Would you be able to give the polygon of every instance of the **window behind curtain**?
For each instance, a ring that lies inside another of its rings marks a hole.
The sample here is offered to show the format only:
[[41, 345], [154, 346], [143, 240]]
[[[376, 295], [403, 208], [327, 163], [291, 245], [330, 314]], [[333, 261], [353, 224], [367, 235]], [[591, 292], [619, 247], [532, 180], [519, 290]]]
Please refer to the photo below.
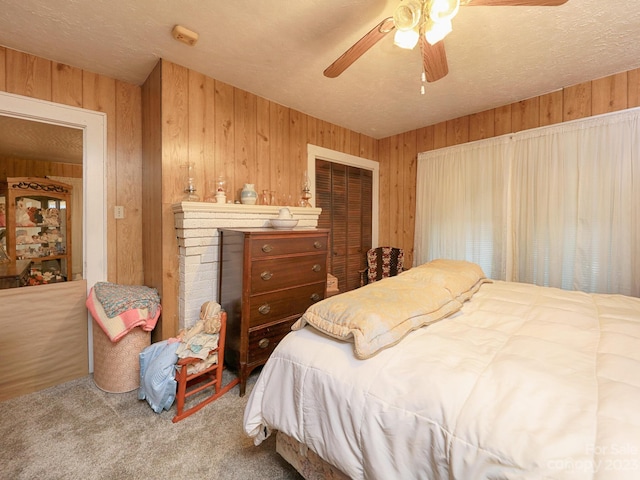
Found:
[[546, 127], [503, 137], [420, 154], [418, 166], [418, 187], [416, 217], [416, 259], [419, 264], [437, 257], [465, 259], [479, 263], [489, 277], [592, 292], [613, 293], [640, 296], [640, 109]]
[[506, 270], [507, 181], [509, 168], [508, 161], [509, 139], [501, 137], [483, 142], [477, 142], [420, 154], [417, 171], [415, 256], [417, 265], [436, 258], [465, 259], [480, 265], [489, 278], [505, 278]]

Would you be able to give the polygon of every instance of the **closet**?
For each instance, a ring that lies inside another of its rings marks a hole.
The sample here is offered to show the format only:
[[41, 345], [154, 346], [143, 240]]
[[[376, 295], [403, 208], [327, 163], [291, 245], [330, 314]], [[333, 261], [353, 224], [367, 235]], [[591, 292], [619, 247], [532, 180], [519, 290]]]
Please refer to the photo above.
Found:
[[316, 159], [315, 173], [316, 177], [316, 206], [323, 209], [318, 222], [318, 228], [330, 228], [328, 268], [331, 274], [338, 278], [338, 285], [341, 292], [357, 288], [360, 284], [359, 270], [365, 268], [365, 253], [372, 245], [372, 171], [320, 159]]

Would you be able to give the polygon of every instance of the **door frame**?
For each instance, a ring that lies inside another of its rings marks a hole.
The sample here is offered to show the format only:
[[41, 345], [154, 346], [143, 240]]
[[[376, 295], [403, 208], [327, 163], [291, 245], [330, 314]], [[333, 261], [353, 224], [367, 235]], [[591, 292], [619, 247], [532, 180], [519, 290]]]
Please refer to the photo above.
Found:
[[[107, 118], [105, 113], [9, 93], [0, 91], [0, 115], [79, 129], [83, 130], [83, 277], [87, 282], [87, 294], [96, 282], [107, 280], [107, 221], [106, 178]], [[88, 314], [89, 371], [93, 372], [92, 324], [90, 315]]]
[[375, 161], [311, 144], [307, 144], [307, 175], [309, 180], [312, 197], [309, 202], [315, 207], [316, 187], [315, 162], [317, 158], [323, 160], [344, 165], [351, 166], [370, 171], [372, 172], [372, 230], [371, 235], [372, 243], [372, 247], [378, 246], [379, 205], [379, 163]]

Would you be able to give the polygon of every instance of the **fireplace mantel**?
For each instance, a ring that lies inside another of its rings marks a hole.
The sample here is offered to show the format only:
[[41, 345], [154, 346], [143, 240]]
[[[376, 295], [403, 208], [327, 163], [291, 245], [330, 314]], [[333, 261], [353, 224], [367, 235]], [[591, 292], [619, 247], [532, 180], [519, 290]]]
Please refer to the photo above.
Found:
[[[201, 306], [206, 301], [218, 301], [219, 251], [219, 228], [270, 228], [270, 219], [277, 218], [281, 206], [230, 204], [221, 204], [205, 202], [182, 202], [172, 205], [179, 250], [179, 329], [189, 328], [198, 320]], [[322, 208], [287, 207], [299, 222], [296, 228], [316, 228]]]

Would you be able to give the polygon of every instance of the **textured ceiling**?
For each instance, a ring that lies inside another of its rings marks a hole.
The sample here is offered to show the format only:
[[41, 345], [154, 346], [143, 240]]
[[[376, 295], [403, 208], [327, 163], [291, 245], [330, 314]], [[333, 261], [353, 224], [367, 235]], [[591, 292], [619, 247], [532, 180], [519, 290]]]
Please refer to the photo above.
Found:
[[[453, 32], [444, 40], [449, 64], [449, 74], [443, 79], [427, 86], [425, 95], [420, 95], [421, 59], [418, 50], [404, 51], [394, 46], [392, 34], [384, 38], [336, 79], [324, 78], [322, 71], [380, 20], [391, 15], [399, 0], [239, 0], [235, 1], [165, 0], [3, 0], [0, 12], [0, 45], [23, 51], [137, 84], [142, 84], [160, 57], [318, 118], [378, 138], [383, 137], [517, 101], [640, 66], [640, 2], [633, 0], [570, 0], [560, 7], [462, 7], [453, 24]], [[171, 30], [178, 23], [201, 35], [194, 48], [173, 40]]]
[[10, 157], [43, 160], [48, 160], [57, 162], [83, 164], [83, 130], [10, 117], [0, 115], [0, 157]]

